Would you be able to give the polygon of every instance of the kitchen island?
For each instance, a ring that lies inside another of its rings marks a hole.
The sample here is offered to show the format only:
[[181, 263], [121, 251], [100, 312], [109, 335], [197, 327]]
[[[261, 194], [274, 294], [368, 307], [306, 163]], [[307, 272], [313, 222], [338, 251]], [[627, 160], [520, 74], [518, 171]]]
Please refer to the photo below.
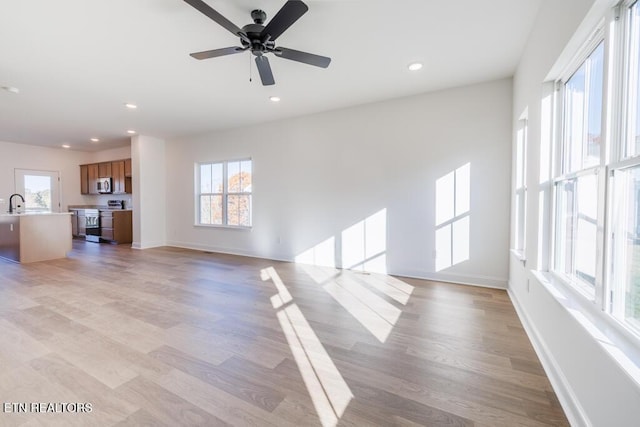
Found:
[[56, 259], [65, 257], [72, 247], [71, 226], [70, 213], [40, 213], [0, 214], [0, 257], [22, 263], [28, 263]]

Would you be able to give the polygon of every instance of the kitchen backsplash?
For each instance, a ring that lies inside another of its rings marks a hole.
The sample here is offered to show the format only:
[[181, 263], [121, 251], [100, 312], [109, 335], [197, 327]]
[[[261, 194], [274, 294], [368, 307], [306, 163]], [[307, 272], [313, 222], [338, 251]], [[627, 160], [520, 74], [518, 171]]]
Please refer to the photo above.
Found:
[[89, 205], [106, 206], [109, 200], [124, 200], [126, 209], [132, 209], [132, 196], [129, 194], [105, 194], [103, 195], [87, 195], [83, 196], [85, 204]]

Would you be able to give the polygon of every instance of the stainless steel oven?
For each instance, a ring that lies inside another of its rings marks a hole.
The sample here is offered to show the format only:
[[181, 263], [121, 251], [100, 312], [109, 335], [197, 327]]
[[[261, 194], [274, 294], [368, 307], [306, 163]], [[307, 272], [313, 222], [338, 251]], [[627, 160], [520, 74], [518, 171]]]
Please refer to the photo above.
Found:
[[100, 226], [100, 215], [98, 209], [85, 209], [85, 216], [86, 238], [87, 241], [96, 242], [100, 243], [100, 237], [101, 233]]

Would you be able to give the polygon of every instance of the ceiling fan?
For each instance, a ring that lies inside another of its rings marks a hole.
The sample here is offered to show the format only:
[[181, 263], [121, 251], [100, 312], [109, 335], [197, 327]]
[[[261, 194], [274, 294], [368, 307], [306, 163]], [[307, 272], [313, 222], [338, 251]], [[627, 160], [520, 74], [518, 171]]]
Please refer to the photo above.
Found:
[[278, 37], [303, 15], [308, 10], [308, 6], [300, 0], [288, 0], [267, 25], [263, 25], [266, 19], [266, 13], [261, 10], [252, 10], [251, 15], [254, 22], [241, 28], [237, 26], [201, 0], [183, 0], [187, 3], [232, 33], [240, 38], [241, 47], [237, 46], [198, 52], [189, 54], [194, 58], [200, 60], [239, 53], [249, 50], [255, 57], [256, 65], [263, 85], [271, 85], [275, 84], [271, 68], [266, 53], [272, 53], [279, 57], [323, 68], [327, 68], [331, 62], [331, 58], [300, 51], [283, 47], [276, 47], [275, 42]]

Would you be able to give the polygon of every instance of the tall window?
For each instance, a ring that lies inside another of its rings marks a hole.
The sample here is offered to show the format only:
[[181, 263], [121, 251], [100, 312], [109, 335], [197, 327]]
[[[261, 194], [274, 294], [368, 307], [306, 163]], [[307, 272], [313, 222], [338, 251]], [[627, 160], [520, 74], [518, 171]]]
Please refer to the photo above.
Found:
[[601, 41], [568, 79], [563, 84], [563, 97], [562, 138], [559, 174], [555, 181], [555, 202], [554, 271], [565, 280], [587, 292], [591, 296], [595, 295], [597, 257], [598, 203], [598, 174], [601, 163], [603, 143], [602, 124], [603, 120], [604, 54], [604, 41]]
[[610, 241], [612, 264], [610, 287], [611, 293], [610, 310], [612, 315], [640, 335], [640, 6], [636, 3], [628, 8], [625, 18], [627, 22], [626, 58], [625, 77], [622, 87], [627, 96], [625, 106], [621, 112], [625, 125], [618, 142], [620, 157], [611, 166], [609, 187], [613, 195], [612, 200], [613, 204], [609, 221], [611, 233]]
[[[556, 153], [556, 163], [554, 186], [554, 223], [551, 237], [553, 250], [552, 269], [556, 276], [586, 293], [602, 310], [640, 338], [640, 2], [625, 0], [606, 19], [605, 27], [612, 30], [591, 39], [590, 48], [584, 50], [583, 61], [575, 66], [571, 75], [560, 81], [561, 95], [557, 98], [562, 116]], [[607, 68], [614, 71], [609, 77], [605, 77]], [[606, 130], [602, 123], [610, 124], [610, 128]]]
[[252, 223], [252, 162], [250, 158], [241, 160], [226, 161], [211, 163], [202, 163], [197, 165], [197, 210], [198, 214], [197, 221], [198, 225], [218, 225], [240, 227], [250, 227]]
[[526, 175], [528, 122], [525, 117], [518, 121], [516, 139], [516, 153], [515, 178], [516, 182], [515, 195], [515, 245], [514, 249], [519, 253], [521, 257], [524, 257], [525, 247], [526, 242], [525, 238], [526, 222], [527, 192]]

